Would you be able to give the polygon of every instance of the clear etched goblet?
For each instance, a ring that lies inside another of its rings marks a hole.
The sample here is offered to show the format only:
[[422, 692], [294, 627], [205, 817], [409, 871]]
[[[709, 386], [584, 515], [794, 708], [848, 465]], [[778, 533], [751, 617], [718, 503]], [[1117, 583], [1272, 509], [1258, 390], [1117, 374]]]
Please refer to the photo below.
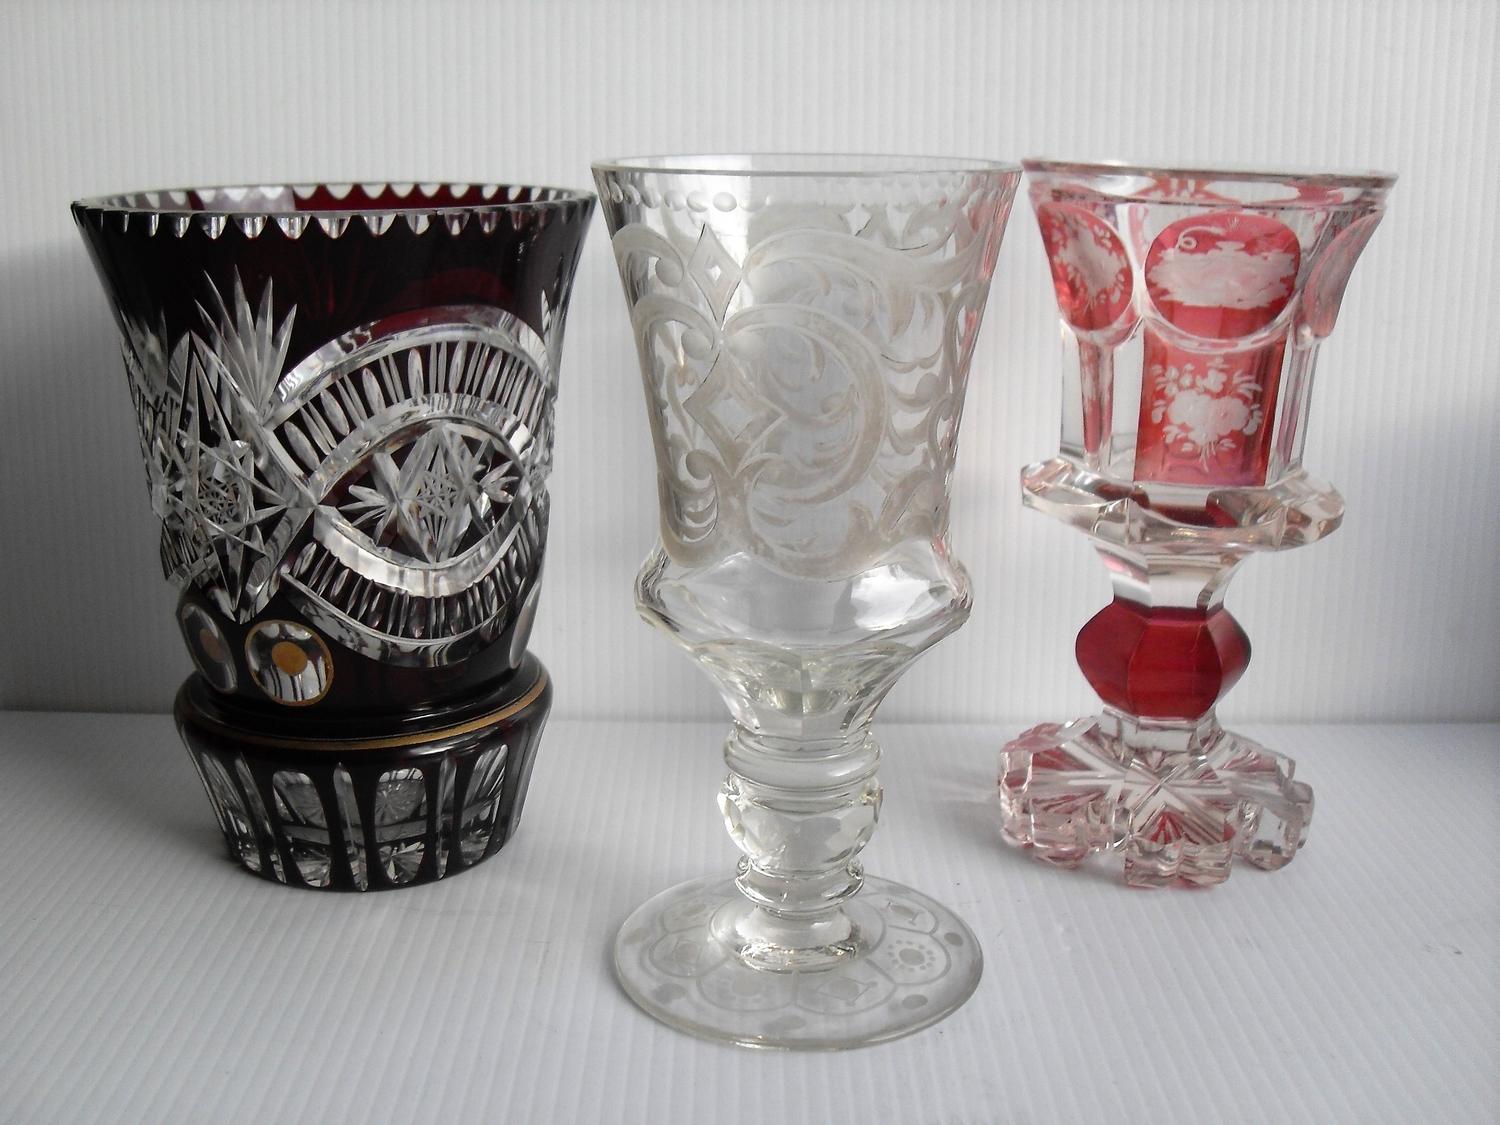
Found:
[[960, 626], [970, 610], [970, 585], [947, 544], [949, 490], [968, 368], [1019, 169], [990, 162], [919, 158], [758, 155], [636, 159], [595, 164], [594, 170], [633, 324], [658, 466], [661, 542], [638, 573], [637, 604], [643, 616], [683, 646], [711, 674], [733, 717], [719, 806], [742, 857], [737, 876], [702, 879], [665, 891], [630, 916], [614, 947], [617, 973], [628, 994], [656, 1018], [695, 1034], [756, 1046], [837, 1048], [889, 1039], [932, 1023], [964, 1002], [980, 978], [981, 952], [970, 930], [946, 908], [914, 890], [863, 875], [857, 856], [874, 831], [881, 800], [871, 719], [885, 694], [920, 652]]
[[999, 788], [1005, 837], [1055, 865], [1072, 866], [1099, 849], [1123, 853], [1126, 883], [1210, 885], [1227, 879], [1236, 856], [1267, 870], [1288, 864], [1306, 838], [1314, 798], [1289, 759], [1219, 726], [1214, 706], [1249, 664], [1249, 640], [1222, 603], [1230, 578], [1249, 554], [1298, 548], [1335, 531], [1344, 513], [1339, 492], [1301, 467], [1318, 345], [1332, 332], [1352, 269], [1379, 221], [1394, 177], [1382, 174], [1296, 174], [1025, 161], [1062, 320], [1064, 351], [1061, 451], [1022, 471], [1024, 503], [1089, 534], [1110, 572], [1115, 599], [1084, 626], [1075, 645], [1079, 666], [1106, 706], [1099, 716], [1032, 728], [1001, 753]]

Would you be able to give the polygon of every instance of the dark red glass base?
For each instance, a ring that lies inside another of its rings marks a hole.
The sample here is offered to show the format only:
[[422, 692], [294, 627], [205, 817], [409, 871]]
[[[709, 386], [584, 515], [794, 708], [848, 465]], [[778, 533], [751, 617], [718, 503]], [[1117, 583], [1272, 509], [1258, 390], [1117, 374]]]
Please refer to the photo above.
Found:
[[339, 890], [376, 890], [431, 882], [466, 870], [497, 852], [516, 830], [552, 694], [545, 667], [528, 653], [516, 674], [481, 698], [439, 714], [427, 714], [422, 722], [344, 718], [309, 732], [305, 720], [296, 733], [286, 725], [241, 723], [199, 675], [190, 678], [178, 693], [175, 709], [176, 722], [213, 806], [232, 858], [254, 874], [290, 885]]

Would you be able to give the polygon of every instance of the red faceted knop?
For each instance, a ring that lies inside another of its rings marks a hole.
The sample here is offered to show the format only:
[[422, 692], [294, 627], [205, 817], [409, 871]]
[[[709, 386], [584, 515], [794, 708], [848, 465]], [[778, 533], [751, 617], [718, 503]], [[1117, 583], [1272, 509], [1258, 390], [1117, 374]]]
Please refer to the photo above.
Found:
[[1250, 661], [1249, 639], [1227, 610], [1171, 607], [1153, 608], [1117, 598], [1082, 627], [1075, 646], [1077, 662], [1093, 688], [1107, 704], [1134, 716], [1158, 719], [1195, 719], [1205, 714], [1238, 679]]

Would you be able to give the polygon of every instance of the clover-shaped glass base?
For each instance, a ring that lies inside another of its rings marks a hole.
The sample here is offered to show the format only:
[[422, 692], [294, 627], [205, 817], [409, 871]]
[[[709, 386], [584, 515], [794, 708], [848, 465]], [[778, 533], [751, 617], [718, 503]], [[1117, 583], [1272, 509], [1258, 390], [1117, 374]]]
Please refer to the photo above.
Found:
[[849, 955], [826, 969], [778, 971], [752, 966], [740, 957], [734, 937], [740, 916], [751, 907], [732, 879], [715, 876], [691, 881], [661, 893], [638, 908], [624, 924], [615, 943], [615, 971], [623, 988], [637, 1004], [665, 1023], [692, 1034], [759, 1048], [836, 1049], [887, 1041], [921, 1029], [947, 1016], [972, 994], [981, 976], [982, 954], [972, 931], [954, 914], [930, 898], [904, 886], [878, 878], [866, 878], [860, 891], [844, 904], [856, 932]]
[[1313, 809], [1312, 788], [1293, 779], [1293, 761], [1220, 727], [1211, 715], [1199, 724], [1144, 725], [1108, 711], [1101, 717], [1035, 727], [1008, 744], [1001, 753], [999, 784], [1004, 839], [1057, 866], [1074, 867], [1094, 851], [1111, 850], [1123, 853], [1125, 882], [1131, 886], [1210, 885], [1226, 881], [1237, 856], [1264, 870], [1276, 870], [1290, 862], [1306, 839]]

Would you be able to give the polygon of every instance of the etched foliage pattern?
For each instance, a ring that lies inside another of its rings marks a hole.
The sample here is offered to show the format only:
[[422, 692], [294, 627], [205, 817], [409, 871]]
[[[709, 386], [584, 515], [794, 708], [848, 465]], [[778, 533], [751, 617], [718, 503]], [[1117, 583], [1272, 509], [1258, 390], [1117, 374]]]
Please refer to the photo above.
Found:
[[792, 577], [833, 577], [859, 572], [901, 540], [938, 538], [946, 532], [948, 482], [953, 466], [963, 387], [1001, 228], [1010, 196], [979, 177], [953, 177], [952, 191], [855, 200], [797, 199], [752, 203], [728, 193], [675, 206], [625, 175], [613, 185], [628, 219], [613, 237], [646, 380], [662, 496], [662, 539], [672, 560], [692, 567], [741, 551]]
[[225, 615], [247, 623], [284, 587], [311, 621], [356, 651], [397, 664], [437, 664], [460, 658], [496, 636], [544, 544], [547, 508], [545, 484], [554, 394], [548, 344], [515, 316], [484, 305], [443, 306], [405, 313], [354, 328], [286, 369], [295, 307], [277, 308], [272, 283], [250, 295], [236, 276], [228, 295], [204, 278], [199, 328], [170, 339], [165, 328], [124, 317], [124, 354], [154, 509], [162, 520], [162, 562], [170, 580], [196, 583]]

